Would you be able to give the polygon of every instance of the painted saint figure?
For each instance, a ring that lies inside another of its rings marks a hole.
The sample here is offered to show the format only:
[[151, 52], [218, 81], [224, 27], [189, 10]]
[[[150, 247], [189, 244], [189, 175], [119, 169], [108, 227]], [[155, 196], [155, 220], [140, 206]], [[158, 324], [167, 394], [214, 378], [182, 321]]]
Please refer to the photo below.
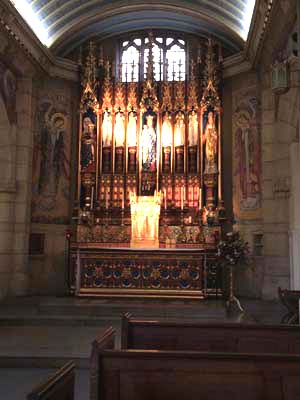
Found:
[[196, 146], [198, 143], [198, 120], [196, 111], [193, 109], [189, 115], [188, 137], [188, 142], [189, 146]]
[[163, 117], [162, 130], [162, 146], [164, 147], [168, 147], [172, 145], [172, 125], [171, 118], [172, 120], [171, 114], [167, 111], [166, 111]]
[[257, 129], [255, 123], [250, 124], [254, 119], [252, 114], [247, 110], [242, 110], [235, 116], [235, 125], [237, 126], [236, 135], [236, 154], [238, 162], [237, 161], [238, 168], [237, 173], [239, 177], [239, 182], [241, 194], [241, 207], [244, 209], [254, 209], [258, 207], [259, 203], [260, 188], [259, 177], [260, 172], [259, 165], [259, 160], [260, 150], [257, 139]]
[[86, 168], [95, 161], [95, 126], [89, 116], [87, 116], [83, 118], [82, 144], [81, 142], [81, 163], [82, 167]]
[[137, 142], [137, 116], [136, 112], [132, 109], [129, 113], [128, 116], [127, 135], [127, 143], [128, 147], [132, 147], [136, 146]]
[[205, 173], [217, 173], [216, 157], [217, 151], [218, 133], [215, 127], [214, 114], [211, 110], [208, 114], [208, 118], [203, 136], [203, 142], [205, 145]]
[[141, 134], [142, 164], [144, 170], [148, 170], [152, 171], [155, 170], [156, 154], [156, 132], [154, 128], [154, 121], [155, 115], [151, 114], [146, 114], [145, 121], [146, 119], [146, 123], [144, 126]]
[[176, 147], [184, 145], [185, 139], [185, 123], [184, 119], [185, 117], [183, 112], [181, 111], [179, 111], [176, 116], [175, 118], [176, 122], [175, 121], [174, 139], [174, 143], [175, 147]]
[[125, 138], [125, 121], [124, 115], [119, 108], [119, 111], [116, 113], [115, 118], [114, 133], [115, 143], [116, 147], [122, 147], [124, 146]]
[[102, 133], [103, 147], [109, 147], [111, 146], [112, 134], [112, 117], [110, 112], [109, 112], [107, 108], [105, 112], [104, 111], [102, 126]]

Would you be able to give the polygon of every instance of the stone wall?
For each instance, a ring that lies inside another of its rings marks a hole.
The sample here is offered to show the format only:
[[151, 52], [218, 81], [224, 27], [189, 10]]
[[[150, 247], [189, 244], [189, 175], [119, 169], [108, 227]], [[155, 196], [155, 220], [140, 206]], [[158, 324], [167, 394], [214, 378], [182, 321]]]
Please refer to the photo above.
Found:
[[[33, 142], [31, 120], [32, 88], [32, 68], [25, 60], [20, 66], [21, 70], [16, 69], [14, 74], [7, 66], [7, 60], [1, 64], [0, 101], [1, 112], [0, 123], [0, 174], [1, 178], [0, 189], [0, 256], [1, 260], [0, 273], [0, 298], [4, 297], [9, 294], [14, 295], [23, 295], [28, 293], [28, 246], [30, 214], [32, 155], [32, 148]], [[17, 57], [16, 49], [11, 48], [11, 57]], [[15, 58], [13, 58], [12, 66], [14, 67]]]
[[[293, 220], [293, 211], [291, 214], [290, 202], [292, 174], [291, 165], [291, 145], [296, 138], [299, 115], [299, 106], [298, 102], [299, 90], [299, 80], [297, 68], [291, 61], [287, 52], [289, 37], [295, 23], [295, 13], [296, 7], [292, 7], [292, 2], [279, 1], [275, 4], [268, 32], [261, 51], [261, 56], [257, 69], [261, 103], [262, 172], [262, 202], [264, 271], [262, 297], [267, 298], [277, 297], [277, 287], [280, 286], [285, 288], [290, 287], [290, 258], [289, 235]], [[283, 93], [276, 93], [271, 87], [271, 69], [274, 62], [284, 60], [289, 63], [290, 73], [289, 91]]]
[[[65, 232], [70, 223], [74, 185], [76, 172], [72, 162], [72, 157], [76, 151], [76, 146], [73, 142], [77, 135], [77, 102], [76, 91], [72, 85], [66, 81], [55, 79], [46, 79], [35, 82], [33, 100], [33, 112], [34, 142], [32, 178], [31, 226], [32, 240], [37, 237], [42, 238], [42, 244], [39, 249], [33, 249], [30, 256], [29, 271], [31, 294], [61, 294], [66, 292], [66, 247]], [[34, 242], [31, 247], [35, 247]]]

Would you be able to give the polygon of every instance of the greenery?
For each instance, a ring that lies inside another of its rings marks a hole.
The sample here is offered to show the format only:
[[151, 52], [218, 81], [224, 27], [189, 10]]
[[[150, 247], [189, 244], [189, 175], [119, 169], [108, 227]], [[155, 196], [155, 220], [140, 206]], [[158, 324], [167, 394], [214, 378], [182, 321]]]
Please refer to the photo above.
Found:
[[225, 239], [220, 241], [217, 247], [217, 256], [219, 265], [223, 267], [240, 265], [243, 264], [249, 264], [249, 256], [250, 254], [248, 242], [245, 242], [241, 237], [239, 231], [231, 232], [226, 234]]

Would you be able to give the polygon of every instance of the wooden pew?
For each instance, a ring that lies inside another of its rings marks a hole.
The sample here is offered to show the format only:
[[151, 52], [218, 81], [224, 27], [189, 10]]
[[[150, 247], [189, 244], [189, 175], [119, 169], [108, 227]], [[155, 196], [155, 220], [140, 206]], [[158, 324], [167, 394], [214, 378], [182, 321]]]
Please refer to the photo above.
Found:
[[27, 400], [74, 400], [75, 369], [75, 365], [73, 361], [70, 361], [57, 371], [57, 372], [44, 382], [35, 388], [32, 392], [27, 395]]
[[98, 383], [99, 375], [99, 355], [103, 350], [108, 349], [114, 349], [115, 345], [115, 330], [110, 326], [103, 334], [95, 339], [92, 343], [92, 347], [90, 359], [90, 395], [89, 399], [94, 400], [98, 399], [98, 391], [99, 381]]
[[273, 326], [271, 325], [212, 323], [186, 322], [178, 320], [151, 320], [131, 318], [127, 313], [123, 318], [122, 324], [121, 341], [121, 349], [130, 349], [183, 350], [243, 353], [267, 353], [300, 354], [300, 327], [279, 325]]
[[97, 400], [210, 400], [214, 399], [237, 400], [298, 400], [300, 396], [300, 356], [284, 355], [215, 353], [207, 353], [183, 351], [127, 350], [104, 350], [99, 353], [99, 375]]

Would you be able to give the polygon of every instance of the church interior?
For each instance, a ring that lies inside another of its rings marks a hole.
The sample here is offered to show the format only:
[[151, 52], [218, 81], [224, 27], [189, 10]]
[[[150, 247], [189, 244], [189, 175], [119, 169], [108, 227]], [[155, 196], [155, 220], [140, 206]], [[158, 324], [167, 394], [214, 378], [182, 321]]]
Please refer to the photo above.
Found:
[[[295, 377], [300, 371], [299, 334], [295, 325], [299, 325], [300, 273], [300, 4], [299, 0], [154, 0], [150, 1], [0, 0], [0, 387], [0, 392], [7, 400], [162, 399], [226, 398], [273, 399], [297, 399], [300, 395], [300, 387]], [[30, 392], [65, 364], [56, 377], [50, 380], [40, 394]], [[281, 391], [270, 384], [275, 375], [283, 382]], [[55, 393], [57, 381], [64, 389], [63, 395]], [[256, 388], [246, 396], [248, 385]], [[244, 367], [249, 375], [238, 374]]]

